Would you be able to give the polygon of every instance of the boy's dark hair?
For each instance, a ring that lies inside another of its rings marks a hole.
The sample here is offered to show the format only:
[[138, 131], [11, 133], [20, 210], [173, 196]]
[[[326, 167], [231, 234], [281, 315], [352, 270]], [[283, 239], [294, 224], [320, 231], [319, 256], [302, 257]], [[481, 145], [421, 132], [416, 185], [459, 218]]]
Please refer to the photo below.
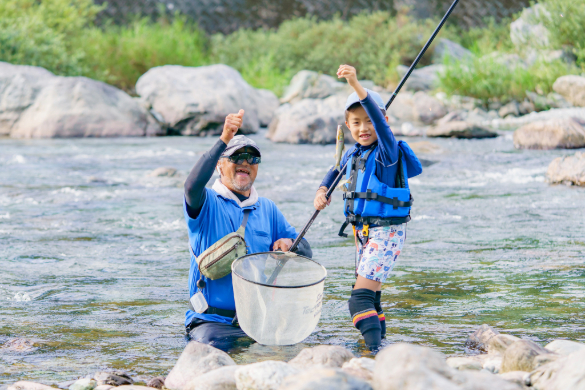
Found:
[[[345, 112], [345, 120], [347, 123], [349, 113], [359, 107], [361, 107], [361, 103], [360, 102], [356, 102], [349, 107], [347, 109]], [[386, 110], [384, 109], [380, 109], [384, 117], [385, 115], [386, 117]]]

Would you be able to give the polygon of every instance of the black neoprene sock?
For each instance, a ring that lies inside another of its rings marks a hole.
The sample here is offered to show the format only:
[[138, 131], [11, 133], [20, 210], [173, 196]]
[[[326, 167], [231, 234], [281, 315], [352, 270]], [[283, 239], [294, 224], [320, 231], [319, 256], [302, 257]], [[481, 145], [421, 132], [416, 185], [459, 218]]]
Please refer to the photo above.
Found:
[[354, 325], [361, 332], [368, 347], [373, 350], [378, 349], [381, 343], [381, 332], [380, 321], [374, 304], [376, 296], [376, 292], [368, 289], [354, 289], [348, 302], [350, 314]]
[[381, 306], [381, 291], [377, 291], [375, 297], [374, 305], [377, 312], [380, 323], [381, 331], [381, 339], [385, 338], [386, 332], [386, 327], [385, 316], [383, 310]]

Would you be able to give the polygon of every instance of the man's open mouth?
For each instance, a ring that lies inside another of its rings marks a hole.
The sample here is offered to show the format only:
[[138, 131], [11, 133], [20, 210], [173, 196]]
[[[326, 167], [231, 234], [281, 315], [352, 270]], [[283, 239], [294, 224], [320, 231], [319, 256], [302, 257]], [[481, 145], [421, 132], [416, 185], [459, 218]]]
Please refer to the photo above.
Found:
[[250, 175], [250, 171], [244, 168], [237, 168], [236, 171], [236, 175], [245, 175], [249, 176]]

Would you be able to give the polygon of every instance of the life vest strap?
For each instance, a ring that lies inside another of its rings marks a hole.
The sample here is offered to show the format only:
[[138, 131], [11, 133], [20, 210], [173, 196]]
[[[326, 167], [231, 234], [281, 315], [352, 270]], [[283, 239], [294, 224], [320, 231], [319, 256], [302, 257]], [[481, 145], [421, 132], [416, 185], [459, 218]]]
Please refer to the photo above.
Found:
[[352, 214], [350, 214], [342, 225], [338, 234], [339, 236], [344, 237], [348, 237], [348, 235], [344, 232], [348, 225], [352, 224], [354, 227], [359, 224], [363, 224], [381, 226], [401, 225], [401, 224], [409, 222], [411, 219], [410, 215], [403, 217], [382, 218], [377, 216], [371, 217], [363, 217]]
[[394, 210], [398, 209], [400, 207], [411, 207], [413, 203], [413, 199], [411, 196], [408, 202], [401, 201], [396, 197], [391, 198], [385, 197], [371, 191], [372, 190], [367, 190], [367, 192], [347, 192], [343, 194], [343, 199], [360, 199], [373, 200], [392, 205]]

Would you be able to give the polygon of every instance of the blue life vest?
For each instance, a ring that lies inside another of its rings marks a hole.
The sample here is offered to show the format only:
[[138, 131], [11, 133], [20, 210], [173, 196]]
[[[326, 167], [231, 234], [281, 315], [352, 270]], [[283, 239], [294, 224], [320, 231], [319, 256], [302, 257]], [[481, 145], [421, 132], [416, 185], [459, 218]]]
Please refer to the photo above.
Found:
[[[406, 158], [401, 147], [399, 147], [399, 156], [394, 188], [380, 181], [376, 174], [376, 153], [379, 146], [375, 146], [361, 155], [353, 154], [348, 162], [345, 176], [349, 183], [345, 185], [347, 190], [344, 194], [344, 213], [346, 217], [346, 221], [340, 232], [341, 236], [345, 227], [350, 223], [355, 226], [367, 225], [371, 224], [381, 226], [395, 225], [410, 221], [410, 211], [413, 201], [408, 184], [409, 173]], [[413, 154], [415, 161], [419, 160]]]

